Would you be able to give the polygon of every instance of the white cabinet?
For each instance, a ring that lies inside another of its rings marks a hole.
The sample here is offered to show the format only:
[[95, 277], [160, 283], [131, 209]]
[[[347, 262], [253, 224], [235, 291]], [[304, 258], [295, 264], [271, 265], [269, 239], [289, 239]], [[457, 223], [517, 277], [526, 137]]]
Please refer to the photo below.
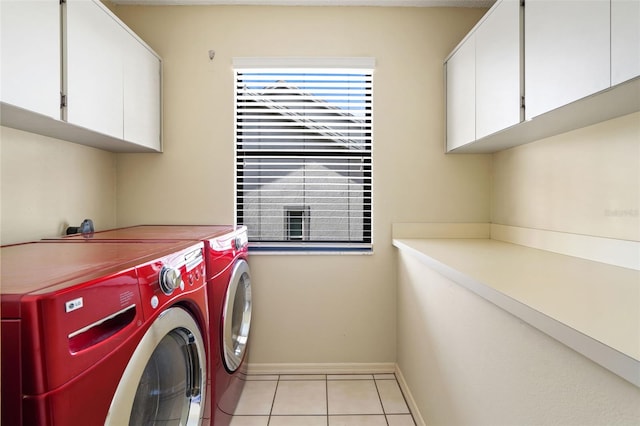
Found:
[[504, 0], [495, 6], [488, 14], [484, 22], [475, 31], [476, 57], [475, 68], [476, 78], [476, 140], [517, 124], [521, 121], [521, 59], [520, 0]]
[[452, 150], [475, 140], [475, 40], [473, 33], [446, 62], [446, 112], [447, 122], [446, 126], [447, 136], [447, 150]]
[[134, 38], [129, 38], [123, 46], [125, 48], [124, 63], [123, 102], [124, 121], [123, 126], [125, 140], [154, 149], [160, 149], [161, 133], [161, 79], [159, 58], [144, 45]]
[[[527, 0], [517, 16], [515, 0], [503, 0], [496, 3], [452, 54], [445, 64], [447, 80], [447, 151], [459, 153], [483, 153], [494, 152], [562, 133], [635, 112], [640, 110], [640, 0]], [[454, 79], [470, 77], [471, 72], [474, 78], [473, 87]], [[473, 45], [475, 60], [470, 64], [470, 54], [459, 53]], [[524, 95], [524, 109], [514, 107]], [[475, 117], [470, 117], [471, 104], [475, 109]], [[474, 126], [474, 135], [470, 136], [470, 125]], [[459, 56], [467, 58], [465, 64]]]
[[[98, 0], [67, 0], [62, 4], [55, 0], [0, 0], [1, 28], [1, 48], [0, 124], [31, 132], [116, 152], [161, 152], [161, 62], [159, 57]], [[61, 109], [61, 93], [65, 98], [66, 105]]]
[[0, 101], [5, 104], [31, 111], [51, 118], [60, 119], [60, 12], [58, 2], [53, 0], [26, 1], [22, 0], [1, 0], [0, 5], [0, 76]]
[[66, 118], [69, 123], [155, 150], [160, 150], [160, 59], [104, 7], [96, 2], [84, 0], [67, 0], [67, 109]]
[[67, 51], [67, 64], [66, 81], [67, 105], [66, 120], [72, 124], [117, 138], [123, 138], [123, 60], [122, 47], [125, 37], [123, 30], [114, 19], [101, 8], [91, 1], [83, 0], [67, 0], [67, 21], [66, 29]]
[[521, 121], [521, 67], [520, 4], [519, 0], [501, 0], [494, 6], [448, 59], [446, 63], [446, 81], [447, 151], [454, 150], [498, 131], [517, 124]]
[[640, 76], [640, 0], [611, 0], [611, 84], [615, 85], [636, 77]]
[[608, 88], [611, 84], [610, 63], [610, 0], [527, 0], [525, 8], [525, 74], [526, 118], [529, 119]]

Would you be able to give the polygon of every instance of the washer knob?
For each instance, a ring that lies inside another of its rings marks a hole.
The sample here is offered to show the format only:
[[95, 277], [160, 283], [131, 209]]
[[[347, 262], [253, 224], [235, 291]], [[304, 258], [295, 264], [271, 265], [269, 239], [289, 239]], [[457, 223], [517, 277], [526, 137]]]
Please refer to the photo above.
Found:
[[240, 250], [243, 246], [243, 242], [241, 238], [239, 237], [237, 237], [232, 240], [232, 248], [235, 250]]
[[172, 294], [174, 290], [183, 286], [182, 277], [179, 269], [177, 268], [167, 266], [163, 266], [160, 272], [159, 281], [160, 286], [163, 292], [167, 295]]

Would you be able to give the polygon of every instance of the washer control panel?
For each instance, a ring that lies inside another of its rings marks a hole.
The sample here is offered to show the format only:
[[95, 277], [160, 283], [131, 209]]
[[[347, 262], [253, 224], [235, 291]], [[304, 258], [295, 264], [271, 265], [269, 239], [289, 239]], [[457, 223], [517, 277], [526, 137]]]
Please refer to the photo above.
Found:
[[[139, 267], [138, 272], [143, 308], [146, 314], [153, 314], [172, 303], [176, 299], [203, 288], [205, 284], [205, 277], [204, 244], [200, 243], [192, 243], [189, 247], [178, 249], [173, 253], [164, 256], [148, 264]], [[182, 242], [182, 247], [186, 246]]]
[[160, 272], [159, 281], [160, 287], [166, 295], [171, 295], [175, 289], [179, 289], [184, 290], [184, 283], [182, 279], [182, 275], [180, 269], [175, 267], [164, 265]]

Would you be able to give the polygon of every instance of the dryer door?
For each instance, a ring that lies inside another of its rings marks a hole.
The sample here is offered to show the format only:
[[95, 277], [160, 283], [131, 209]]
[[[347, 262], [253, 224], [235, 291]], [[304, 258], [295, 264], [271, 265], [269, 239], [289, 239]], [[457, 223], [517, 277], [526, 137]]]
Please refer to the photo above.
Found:
[[250, 328], [252, 304], [250, 276], [248, 263], [244, 260], [239, 260], [235, 264], [225, 298], [222, 322], [222, 342], [225, 368], [230, 372], [236, 371], [242, 363], [246, 349]]
[[154, 424], [171, 425], [199, 425], [203, 414], [206, 384], [206, 360], [204, 339], [197, 324], [191, 315], [183, 309], [178, 307], [168, 309], [160, 315], [146, 332], [124, 372], [111, 404], [105, 425], [150, 425]]

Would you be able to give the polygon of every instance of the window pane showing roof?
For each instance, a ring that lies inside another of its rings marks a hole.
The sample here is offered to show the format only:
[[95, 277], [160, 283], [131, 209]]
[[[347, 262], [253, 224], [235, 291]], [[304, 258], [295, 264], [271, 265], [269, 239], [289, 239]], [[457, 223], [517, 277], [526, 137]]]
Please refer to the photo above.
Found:
[[[370, 249], [372, 241], [371, 228], [372, 180], [372, 70], [334, 70], [326, 69], [236, 69], [235, 105], [236, 111], [236, 223], [247, 225], [252, 248], [286, 248]], [[292, 211], [305, 212], [300, 218], [292, 216]]]

